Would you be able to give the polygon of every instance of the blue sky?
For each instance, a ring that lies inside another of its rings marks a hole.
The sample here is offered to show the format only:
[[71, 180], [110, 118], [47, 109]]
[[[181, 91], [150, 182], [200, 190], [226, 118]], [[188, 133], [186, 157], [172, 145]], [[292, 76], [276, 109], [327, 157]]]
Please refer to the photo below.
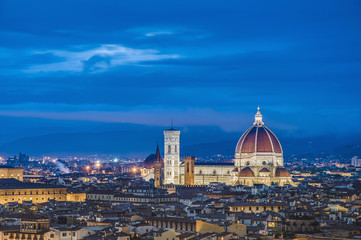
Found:
[[[172, 117], [177, 126], [216, 126], [225, 131], [244, 131], [252, 122], [258, 104], [268, 125], [273, 128], [305, 135], [317, 135], [331, 132], [342, 133], [361, 131], [355, 124], [361, 121], [361, 101], [360, 97], [361, 81], [361, 1], [219, 1], [94, 1], [86, 0], [39, 1], [1, 0], [0, 6], [0, 122], [3, 131], [20, 128], [7, 119], [15, 119], [24, 123], [28, 118], [64, 122], [72, 131], [83, 121], [102, 123], [129, 123], [156, 126], [168, 126]], [[26, 130], [27, 135], [65, 130], [59, 126], [40, 131], [38, 126], [34, 131]]]

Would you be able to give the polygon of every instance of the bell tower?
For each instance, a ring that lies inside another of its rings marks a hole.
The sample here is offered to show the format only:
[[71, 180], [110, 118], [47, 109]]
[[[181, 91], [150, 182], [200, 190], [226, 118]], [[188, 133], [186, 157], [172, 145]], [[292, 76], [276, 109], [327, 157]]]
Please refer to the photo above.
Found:
[[184, 157], [184, 185], [189, 186], [193, 186], [194, 184], [194, 167], [195, 157]]
[[179, 178], [180, 154], [179, 150], [180, 138], [180, 131], [172, 128], [164, 131], [164, 184], [179, 184]]
[[160, 155], [159, 146], [157, 143], [156, 156], [156, 158], [154, 166], [154, 186], [156, 187], [160, 187], [162, 184], [162, 160]]

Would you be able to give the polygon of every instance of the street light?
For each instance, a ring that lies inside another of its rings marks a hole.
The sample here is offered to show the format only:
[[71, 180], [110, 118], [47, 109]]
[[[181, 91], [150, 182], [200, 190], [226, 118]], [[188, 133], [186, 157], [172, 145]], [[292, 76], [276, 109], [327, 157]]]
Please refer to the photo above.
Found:
[[96, 167], [98, 170], [98, 174], [100, 172], [100, 168], [101, 164], [100, 161], [97, 161], [96, 163]]

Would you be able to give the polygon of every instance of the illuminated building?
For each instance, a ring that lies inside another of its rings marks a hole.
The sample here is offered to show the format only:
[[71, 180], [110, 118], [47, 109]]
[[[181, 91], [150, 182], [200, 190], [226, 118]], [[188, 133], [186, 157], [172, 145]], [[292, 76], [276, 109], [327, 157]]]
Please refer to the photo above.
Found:
[[19, 180], [19, 181], [23, 181], [23, 168], [19, 168], [7, 166], [0, 166], [0, 179], [7, 178], [13, 178]]
[[[224, 183], [228, 185], [244, 185], [251, 186], [254, 184], [261, 184], [270, 185], [273, 183], [282, 186], [286, 184], [294, 185], [291, 175], [283, 166], [283, 153], [281, 145], [278, 139], [272, 131], [264, 125], [262, 114], [258, 108], [253, 125], [243, 134], [236, 145], [234, 163], [202, 163], [192, 162], [190, 158], [185, 158], [184, 162], [180, 162], [180, 154], [179, 150], [180, 138], [180, 131], [172, 129], [164, 131], [164, 184], [187, 185], [208, 185], [213, 182]], [[145, 173], [142, 177], [147, 177]]]

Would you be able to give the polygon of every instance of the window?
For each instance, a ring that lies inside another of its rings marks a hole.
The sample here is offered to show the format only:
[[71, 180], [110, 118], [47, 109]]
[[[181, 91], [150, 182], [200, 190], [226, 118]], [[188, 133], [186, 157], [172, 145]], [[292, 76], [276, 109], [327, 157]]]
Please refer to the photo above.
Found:
[[171, 153], [171, 145], [168, 145], [168, 154]]
[[67, 236], [67, 233], [62, 233], [62, 236]]
[[50, 238], [54, 238], [54, 234], [52, 234], [51, 233]]
[[178, 145], [175, 145], [175, 153], [179, 152], [177, 151]]

